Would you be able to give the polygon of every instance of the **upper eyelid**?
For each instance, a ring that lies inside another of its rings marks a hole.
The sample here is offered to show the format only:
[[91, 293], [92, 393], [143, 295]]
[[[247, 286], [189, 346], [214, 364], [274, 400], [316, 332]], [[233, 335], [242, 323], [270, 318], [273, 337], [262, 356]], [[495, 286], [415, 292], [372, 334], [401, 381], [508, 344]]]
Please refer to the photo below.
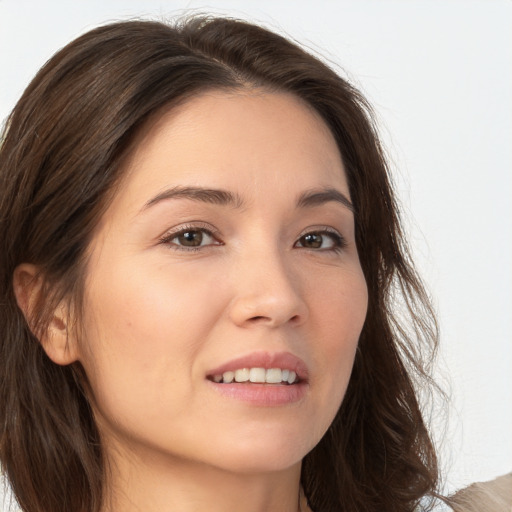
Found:
[[336, 234], [340, 236], [343, 236], [341, 232], [337, 229], [330, 226], [316, 225], [314, 226], [310, 226], [306, 228], [304, 228], [298, 236], [300, 237], [305, 235], [305, 234], [317, 232], [324, 232]]
[[192, 221], [189, 223], [181, 224], [175, 227], [166, 230], [162, 235], [157, 238], [162, 239], [168, 239], [176, 236], [188, 230], [201, 230], [206, 232], [215, 238], [220, 236], [220, 231], [210, 224], [198, 221]]
[[299, 239], [304, 236], [311, 233], [317, 233], [324, 234], [322, 233], [330, 234], [341, 239], [345, 243], [347, 243], [347, 237], [339, 230], [335, 228], [328, 226], [313, 226], [304, 229], [298, 236], [298, 240]]
[[[212, 234], [220, 234], [220, 231], [208, 223], [192, 221], [191, 222], [176, 226], [175, 228], [171, 228], [165, 231], [164, 235], [178, 234], [184, 231], [189, 230], [197, 229], [198, 230], [203, 230]], [[340, 236], [344, 235], [337, 229], [330, 226], [325, 226], [319, 225], [317, 226], [310, 226], [301, 230], [297, 237], [299, 238], [309, 233], [318, 232], [324, 232], [336, 234]]]

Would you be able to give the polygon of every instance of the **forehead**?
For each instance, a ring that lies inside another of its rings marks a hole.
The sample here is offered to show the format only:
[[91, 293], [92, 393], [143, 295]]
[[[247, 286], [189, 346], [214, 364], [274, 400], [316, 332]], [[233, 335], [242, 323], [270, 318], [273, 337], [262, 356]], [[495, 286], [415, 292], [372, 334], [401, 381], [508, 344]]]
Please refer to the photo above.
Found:
[[147, 196], [173, 185], [204, 186], [234, 190], [245, 196], [264, 194], [270, 190], [290, 193], [292, 189], [303, 189], [315, 187], [337, 187], [348, 196], [348, 188], [341, 158], [335, 139], [325, 123], [314, 109], [292, 94], [270, 92], [263, 90], [245, 90], [241, 91], [216, 91], [204, 93], [162, 114], [147, 126], [140, 135], [126, 164], [125, 177], [117, 196]]

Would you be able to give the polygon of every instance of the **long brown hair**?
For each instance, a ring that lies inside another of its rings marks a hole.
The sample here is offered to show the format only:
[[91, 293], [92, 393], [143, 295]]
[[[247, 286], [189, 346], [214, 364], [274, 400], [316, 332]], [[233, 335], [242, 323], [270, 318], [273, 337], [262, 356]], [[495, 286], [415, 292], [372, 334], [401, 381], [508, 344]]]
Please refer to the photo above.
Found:
[[[77, 308], [83, 291], [87, 246], [124, 170], [122, 164], [139, 130], [152, 116], [208, 89], [256, 87], [293, 93], [315, 109], [333, 132], [343, 158], [355, 211], [356, 240], [369, 294], [369, 310], [359, 343], [352, 377], [342, 405], [328, 432], [303, 461], [302, 486], [314, 512], [363, 511], [412, 511], [424, 497], [436, 489], [438, 475], [435, 453], [419, 407], [415, 383], [430, 385], [425, 367], [437, 344], [437, 326], [428, 298], [412, 266], [404, 242], [387, 166], [367, 102], [351, 85], [323, 63], [283, 37], [248, 23], [228, 19], [196, 17], [171, 25], [147, 21], [122, 22], [100, 27], [78, 38], [56, 54], [34, 78], [5, 124], [0, 153], [0, 348], [0, 459], [19, 504], [25, 512], [99, 512], [103, 499], [104, 466], [99, 434], [84, 389], [85, 377], [79, 364], [59, 367], [46, 356], [33, 332], [44, 332], [51, 311], [63, 298], [71, 298]], [[11, 281], [15, 267], [24, 261], [38, 266], [44, 279], [42, 299], [29, 326], [16, 302]]]

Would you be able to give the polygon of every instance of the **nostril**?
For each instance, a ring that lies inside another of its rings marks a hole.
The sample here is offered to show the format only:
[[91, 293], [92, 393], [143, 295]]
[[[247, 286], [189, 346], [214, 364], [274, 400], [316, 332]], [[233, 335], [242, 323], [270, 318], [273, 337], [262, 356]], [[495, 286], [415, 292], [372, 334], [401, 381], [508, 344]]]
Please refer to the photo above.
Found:
[[[253, 316], [247, 320], [251, 323], [263, 323], [267, 322], [273, 324], [274, 322], [275, 321], [271, 317], [263, 315], [259, 315], [257, 316]], [[301, 316], [299, 315], [295, 315], [290, 318], [289, 318], [288, 322], [294, 323], [299, 323], [301, 320]]]
[[264, 288], [253, 293], [243, 292], [242, 296], [236, 296], [230, 305], [229, 312], [230, 319], [238, 326], [260, 326], [275, 327], [287, 324], [295, 326], [301, 325], [306, 319], [308, 315], [308, 308], [300, 295], [290, 293], [278, 296], [269, 289]]
[[263, 320], [268, 319], [267, 317], [263, 316], [255, 316], [251, 318], [250, 317], [250, 321], [256, 322], [259, 321]]

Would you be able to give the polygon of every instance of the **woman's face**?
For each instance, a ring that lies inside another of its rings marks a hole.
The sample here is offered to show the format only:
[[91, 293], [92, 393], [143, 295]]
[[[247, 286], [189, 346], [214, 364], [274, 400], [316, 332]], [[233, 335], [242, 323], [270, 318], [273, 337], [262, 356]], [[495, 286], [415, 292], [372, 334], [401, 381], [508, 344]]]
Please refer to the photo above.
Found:
[[340, 155], [333, 137], [320, 117], [293, 96], [262, 91], [206, 93], [164, 115], [145, 132], [129, 161], [121, 188], [108, 208], [92, 243], [86, 281], [85, 312], [79, 356], [89, 379], [95, 413], [103, 438], [127, 456], [194, 462], [242, 472], [276, 470], [294, 466], [318, 442], [334, 418], [345, 393], [367, 307], [367, 291], [356, 248], [349, 191]]

